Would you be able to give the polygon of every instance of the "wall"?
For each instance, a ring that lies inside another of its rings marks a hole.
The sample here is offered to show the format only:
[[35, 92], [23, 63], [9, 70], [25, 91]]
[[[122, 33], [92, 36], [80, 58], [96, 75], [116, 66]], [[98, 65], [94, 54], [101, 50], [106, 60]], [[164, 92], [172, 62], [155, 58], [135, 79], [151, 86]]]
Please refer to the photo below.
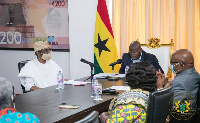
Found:
[[[0, 50], [0, 59], [1, 57], [0, 64], [0, 77], [4, 77], [11, 81], [15, 88], [15, 93], [19, 94], [23, 93], [22, 92], [19, 79], [17, 78], [18, 72], [18, 62], [25, 60], [36, 58], [36, 57], [33, 51], [27, 51], [9, 50]], [[64, 78], [70, 78], [69, 69], [69, 52], [54, 52], [56, 51], [52, 52], [52, 60], [53, 60], [59, 64], [59, 65], [63, 70]]]
[[82, 78], [80, 77], [90, 76], [90, 66], [84, 63], [80, 62], [80, 59], [83, 58], [91, 62], [94, 62], [94, 34], [96, 17], [97, 5], [97, 0], [70, 0], [68, 1], [69, 15], [69, 31], [70, 51], [70, 65], [71, 69], [70, 70], [71, 78], [73, 79]]

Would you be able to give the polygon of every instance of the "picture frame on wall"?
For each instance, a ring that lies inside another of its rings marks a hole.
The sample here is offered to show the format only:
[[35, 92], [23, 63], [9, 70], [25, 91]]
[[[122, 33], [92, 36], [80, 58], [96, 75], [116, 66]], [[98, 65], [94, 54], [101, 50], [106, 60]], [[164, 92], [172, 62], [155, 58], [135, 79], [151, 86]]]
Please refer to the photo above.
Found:
[[33, 50], [33, 45], [36, 40], [33, 39], [38, 38], [44, 39], [48, 42], [52, 50], [61, 51], [69, 51], [69, 27], [68, 4], [68, 0], [49, 0], [45, 1], [33, 0], [16, 0], [11, 2], [11, 0], [2, 0], [0, 3], [0, 49], [7, 50]]

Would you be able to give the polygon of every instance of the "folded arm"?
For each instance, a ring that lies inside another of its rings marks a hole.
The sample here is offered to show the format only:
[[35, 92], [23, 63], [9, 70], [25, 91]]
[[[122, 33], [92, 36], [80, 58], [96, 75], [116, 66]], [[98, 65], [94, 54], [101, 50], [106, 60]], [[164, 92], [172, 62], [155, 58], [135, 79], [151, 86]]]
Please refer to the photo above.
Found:
[[26, 91], [32, 91], [40, 89], [40, 88], [35, 85], [34, 83], [35, 83], [33, 78], [28, 77], [26, 78], [25, 79], [23, 84], [22, 84], [25, 88]]

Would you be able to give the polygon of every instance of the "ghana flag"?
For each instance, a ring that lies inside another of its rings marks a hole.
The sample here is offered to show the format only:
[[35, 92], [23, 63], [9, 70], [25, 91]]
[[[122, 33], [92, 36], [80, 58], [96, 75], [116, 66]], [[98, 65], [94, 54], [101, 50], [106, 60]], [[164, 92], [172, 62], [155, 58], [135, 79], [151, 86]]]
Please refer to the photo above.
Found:
[[[112, 67], [108, 65], [118, 60], [118, 58], [117, 51], [114, 39], [114, 37], [110, 21], [106, 4], [106, 1], [104, 0], [98, 0], [97, 10], [96, 17], [95, 33], [94, 40], [94, 63], [98, 65], [100, 67], [96, 68], [95, 69], [95, 74], [102, 73], [112, 73]], [[115, 69], [115, 73], [118, 73], [119, 71], [119, 65], [116, 65], [114, 69]]]

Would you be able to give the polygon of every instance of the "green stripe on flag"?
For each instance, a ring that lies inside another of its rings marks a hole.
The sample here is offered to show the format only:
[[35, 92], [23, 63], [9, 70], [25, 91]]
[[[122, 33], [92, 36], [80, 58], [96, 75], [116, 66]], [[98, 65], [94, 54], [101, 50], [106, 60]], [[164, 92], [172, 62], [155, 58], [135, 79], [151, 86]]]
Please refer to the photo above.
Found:
[[95, 67], [94, 70], [94, 74], [103, 73], [103, 72], [100, 65], [99, 64], [96, 58], [96, 55], [94, 53], [94, 64], [98, 65], [100, 67]]

